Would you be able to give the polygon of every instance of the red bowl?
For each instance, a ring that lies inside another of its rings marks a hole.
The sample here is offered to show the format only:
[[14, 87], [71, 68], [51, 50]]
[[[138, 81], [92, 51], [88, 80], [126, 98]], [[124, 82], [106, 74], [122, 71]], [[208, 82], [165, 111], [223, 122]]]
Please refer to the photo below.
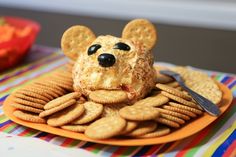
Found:
[[5, 42], [1, 42], [0, 45], [0, 71], [2, 71], [8, 68], [12, 67], [21, 61], [21, 60], [27, 53], [33, 44], [39, 31], [40, 31], [40, 26], [37, 22], [27, 19], [16, 17], [12, 17], [6, 16], [4, 17], [3, 17], [8, 24], [17, 28], [21, 28], [30, 27], [30, 33], [27, 33], [27, 35], [21, 37], [17, 37], [13, 38], [10, 40]]

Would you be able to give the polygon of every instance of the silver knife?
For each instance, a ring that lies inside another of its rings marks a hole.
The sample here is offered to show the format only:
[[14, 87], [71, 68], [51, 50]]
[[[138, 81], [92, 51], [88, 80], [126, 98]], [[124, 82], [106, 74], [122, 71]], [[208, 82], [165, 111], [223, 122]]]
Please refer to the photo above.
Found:
[[179, 74], [169, 70], [161, 70], [160, 73], [166, 75], [173, 77], [185, 91], [187, 91], [192, 97], [205, 111], [214, 116], [219, 116], [221, 112], [218, 106], [206, 98], [195, 92], [186, 86], [183, 80]]

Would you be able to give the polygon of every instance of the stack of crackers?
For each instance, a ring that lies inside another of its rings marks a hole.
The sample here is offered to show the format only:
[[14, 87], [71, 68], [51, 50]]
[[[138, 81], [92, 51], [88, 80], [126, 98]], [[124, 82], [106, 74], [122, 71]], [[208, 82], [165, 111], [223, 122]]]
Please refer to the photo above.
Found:
[[[158, 74], [157, 84], [148, 96], [143, 99], [138, 101], [133, 104], [129, 104], [127, 93], [121, 90], [97, 90], [90, 93], [88, 97], [84, 97], [80, 92], [74, 92], [73, 87], [73, 82], [71, 76], [71, 69], [61, 69], [53, 72], [46, 77], [43, 77], [33, 82], [14, 92], [14, 101], [11, 105], [16, 108], [13, 114], [18, 118], [28, 122], [39, 123], [44, 123], [53, 127], [57, 127], [70, 131], [83, 133], [90, 138], [95, 139], [106, 139], [114, 137], [141, 138], [148, 138], [162, 136], [168, 134], [173, 130], [177, 129], [184, 125], [189, 121], [202, 115], [204, 111], [197, 104], [188, 93], [183, 90], [172, 78], [164, 75]], [[192, 70], [184, 68], [177, 69], [173, 69], [182, 75], [189, 87], [205, 96], [215, 103], [218, 103], [221, 99], [222, 93], [214, 81], [204, 74], [200, 73], [196, 73]]]

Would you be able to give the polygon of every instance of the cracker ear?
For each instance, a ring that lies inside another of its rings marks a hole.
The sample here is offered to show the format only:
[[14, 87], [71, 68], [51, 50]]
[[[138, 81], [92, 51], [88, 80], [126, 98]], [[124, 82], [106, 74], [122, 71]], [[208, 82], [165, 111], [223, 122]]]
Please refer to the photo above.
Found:
[[75, 60], [78, 58], [79, 54], [85, 51], [87, 47], [88, 46], [94, 41], [96, 37], [92, 31], [88, 28], [84, 26], [76, 25], [78, 26], [73, 26], [66, 30], [63, 35], [61, 41], [61, 46], [62, 50], [66, 56], [73, 60]]
[[122, 34], [122, 38], [129, 39], [133, 41], [136, 41], [141, 43], [150, 50], [153, 48], [157, 40], [157, 33], [154, 25], [149, 21], [145, 19], [136, 19], [131, 21], [124, 27]]

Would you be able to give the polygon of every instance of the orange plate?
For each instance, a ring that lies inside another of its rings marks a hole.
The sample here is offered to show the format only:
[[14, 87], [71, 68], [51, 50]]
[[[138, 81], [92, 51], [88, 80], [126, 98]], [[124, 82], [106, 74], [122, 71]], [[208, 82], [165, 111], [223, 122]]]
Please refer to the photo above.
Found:
[[[48, 125], [44, 124], [40, 124], [28, 122], [18, 119], [12, 115], [14, 108], [10, 105], [13, 101], [13, 96], [10, 95], [6, 100], [3, 105], [3, 110], [6, 115], [13, 121], [24, 126], [46, 132], [58, 135], [75, 139], [93, 142], [98, 143], [114, 145], [125, 146], [149, 145], [165, 143], [182, 139], [192, 135], [200, 131], [217, 119], [219, 117], [214, 117], [206, 113], [202, 116], [195, 120], [183, 126], [179, 129], [174, 131], [167, 135], [160, 137], [144, 139], [122, 139], [116, 138], [104, 140], [97, 140], [91, 139], [87, 137], [83, 134], [81, 133], [77, 133], [65, 130], [58, 128], [52, 127]], [[222, 92], [223, 92], [223, 96], [221, 101], [219, 105], [220, 105], [221, 115], [229, 108], [233, 98], [232, 95], [231, 91], [224, 85], [223, 84], [219, 84], [219, 86]]]

